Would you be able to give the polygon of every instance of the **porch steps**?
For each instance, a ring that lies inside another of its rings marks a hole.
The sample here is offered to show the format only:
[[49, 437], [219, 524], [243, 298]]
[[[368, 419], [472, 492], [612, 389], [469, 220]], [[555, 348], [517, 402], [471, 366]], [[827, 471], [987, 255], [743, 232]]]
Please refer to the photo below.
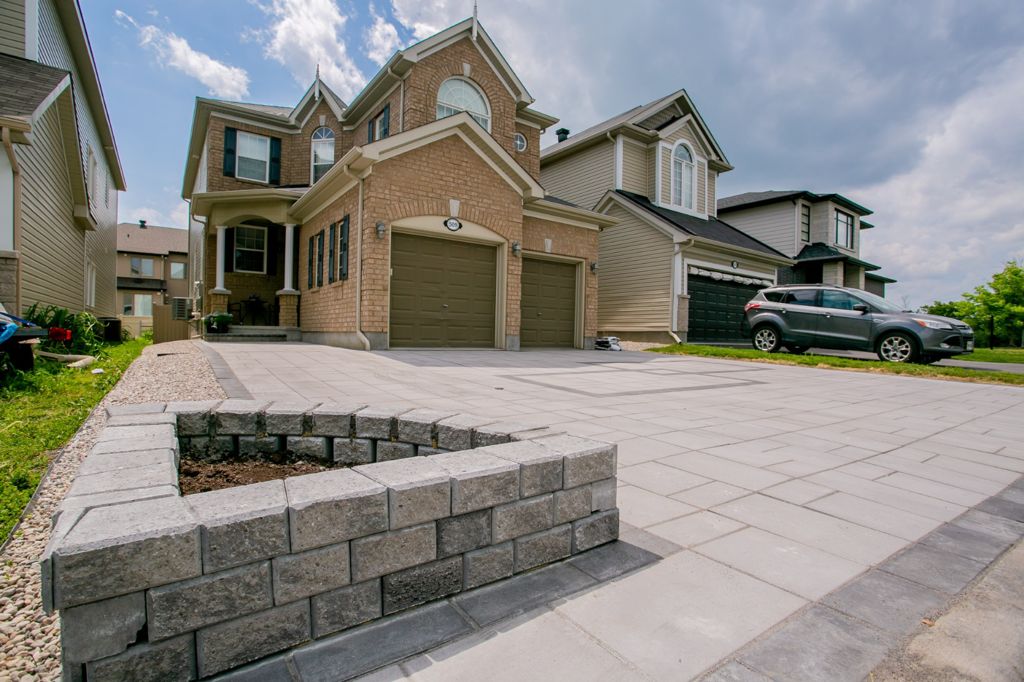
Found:
[[301, 340], [301, 333], [298, 328], [288, 327], [245, 325], [232, 325], [227, 333], [206, 333], [204, 339], [209, 342], [219, 342], [280, 343]]

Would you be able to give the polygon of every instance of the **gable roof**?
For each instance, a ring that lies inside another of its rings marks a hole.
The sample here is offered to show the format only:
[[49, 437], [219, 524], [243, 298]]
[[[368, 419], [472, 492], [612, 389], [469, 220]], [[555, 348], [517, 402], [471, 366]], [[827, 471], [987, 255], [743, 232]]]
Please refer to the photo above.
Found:
[[[717, 206], [719, 212], [727, 212], [733, 210], [746, 209], [774, 203], [785, 200], [791, 200], [804, 199], [811, 203], [817, 203], [823, 201], [832, 201], [845, 207], [861, 216], [871, 215], [873, 211], [837, 193], [819, 194], [806, 190], [770, 190], [772, 191], [748, 192], [718, 199]], [[869, 223], [869, 228], [874, 226]]]
[[658, 131], [687, 116], [691, 116], [700, 133], [705, 137], [718, 159], [711, 159], [716, 170], [727, 171], [733, 168], [717, 141], [685, 89], [680, 90], [628, 110], [584, 130], [542, 150], [541, 155], [542, 164], [579, 150], [605, 138], [607, 134], [623, 132], [645, 139], [656, 139]]
[[118, 223], [117, 228], [117, 252], [124, 252], [163, 255], [170, 253], [188, 253], [188, 230], [180, 228], [147, 225], [144, 229], [137, 223]]
[[791, 262], [785, 255], [727, 223], [712, 217], [705, 219], [664, 208], [653, 203], [645, 196], [623, 190], [614, 190], [608, 193], [621, 196], [647, 213], [658, 218], [683, 234], [741, 249], [756, 252], [771, 258]]
[[17, 120], [23, 123], [26, 132], [30, 129], [32, 122], [52, 99], [54, 92], [70, 85], [70, 76], [68, 72], [25, 59], [0, 53], [0, 118]]

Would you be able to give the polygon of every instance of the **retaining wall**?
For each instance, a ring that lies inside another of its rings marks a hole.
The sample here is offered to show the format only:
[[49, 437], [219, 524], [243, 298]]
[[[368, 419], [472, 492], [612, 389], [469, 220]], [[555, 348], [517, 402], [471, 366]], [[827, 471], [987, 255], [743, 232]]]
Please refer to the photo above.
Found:
[[[431, 410], [390, 410], [354, 405], [283, 403], [230, 400], [219, 402], [155, 404], [114, 408], [98, 442], [83, 463], [55, 519], [52, 537], [41, 561], [44, 608], [60, 610], [65, 680], [183, 679], [206, 678], [408, 608], [527, 571], [611, 541], [618, 536], [615, 446], [515, 424]], [[177, 469], [179, 453], [205, 459], [260, 457], [318, 459], [339, 467], [324, 472], [185, 496], [179, 495]]]

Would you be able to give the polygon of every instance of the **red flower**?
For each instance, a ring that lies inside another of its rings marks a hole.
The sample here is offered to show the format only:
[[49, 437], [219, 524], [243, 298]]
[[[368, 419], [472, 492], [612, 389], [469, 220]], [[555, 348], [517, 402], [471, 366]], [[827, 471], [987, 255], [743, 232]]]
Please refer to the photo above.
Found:
[[53, 327], [48, 330], [48, 338], [53, 341], [58, 342], [69, 342], [72, 338], [72, 334], [71, 330], [58, 327]]

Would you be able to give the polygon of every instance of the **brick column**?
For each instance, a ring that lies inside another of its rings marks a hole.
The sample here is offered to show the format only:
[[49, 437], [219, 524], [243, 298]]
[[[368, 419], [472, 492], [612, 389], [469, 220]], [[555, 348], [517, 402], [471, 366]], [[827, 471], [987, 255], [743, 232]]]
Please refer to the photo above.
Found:
[[209, 298], [210, 311], [211, 313], [228, 311], [229, 293], [225, 293], [216, 289], [211, 289], [208, 294]]
[[283, 327], [298, 327], [298, 306], [300, 293], [293, 291], [282, 290], [277, 292], [279, 307], [279, 315], [278, 326]]

